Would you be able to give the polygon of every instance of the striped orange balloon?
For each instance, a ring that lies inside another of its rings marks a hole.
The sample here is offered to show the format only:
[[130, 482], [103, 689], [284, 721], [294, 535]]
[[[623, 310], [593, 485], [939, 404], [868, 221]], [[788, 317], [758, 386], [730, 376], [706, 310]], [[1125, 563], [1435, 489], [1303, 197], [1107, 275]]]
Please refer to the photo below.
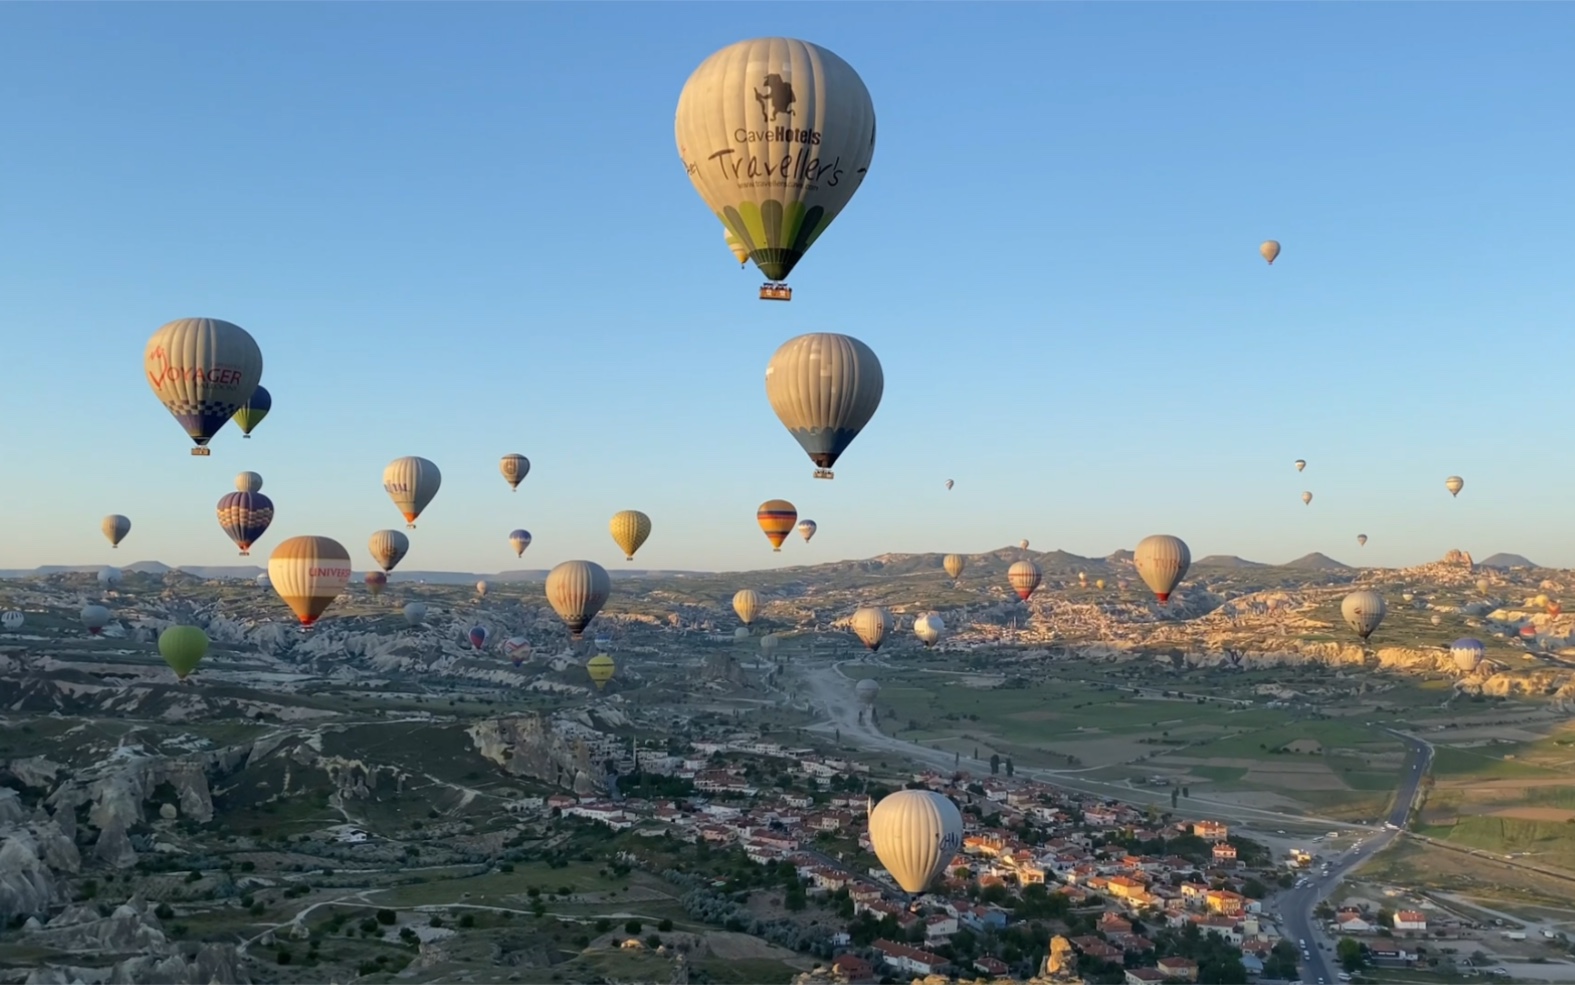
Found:
[[757, 511], [757, 522], [776, 552], [780, 552], [781, 545], [789, 534], [794, 530], [798, 517], [797, 511], [793, 504], [785, 500], [775, 499], [762, 503]]

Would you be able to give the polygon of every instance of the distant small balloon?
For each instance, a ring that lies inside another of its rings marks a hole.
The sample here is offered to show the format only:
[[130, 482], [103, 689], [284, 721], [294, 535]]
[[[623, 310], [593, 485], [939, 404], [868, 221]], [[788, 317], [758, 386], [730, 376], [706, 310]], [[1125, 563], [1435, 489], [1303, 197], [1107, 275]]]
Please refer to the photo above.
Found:
[[388, 582], [388, 577], [383, 571], [371, 571], [364, 574], [364, 582], [372, 596], [379, 596]]
[[945, 487], [949, 492], [954, 486], [954, 480], [948, 479], [945, 483]]
[[25, 622], [25, 617], [23, 613], [15, 610], [11, 610], [4, 613], [0, 618], [0, 627], [2, 627], [7, 631], [15, 632], [21, 628]]
[[126, 537], [131, 528], [131, 521], [123, 515], [114, 514], [104, 517], [101, 523], [101, 529], [104, 535], [110, 542], [113, 548], [118, 548], [118, 544]]
[[481, 580], [476, 583], [475, 589], [478, 596], [483, 597], [487, 595], [490, 585], [488, 581], [484, 580]]
[[797, 522], [798, 514], [793, 504], [785, 500], [773, 499], [762, 503], [757, 509], [757, 523], [771, 544], [775, 552], [780, 552], [782, 544]]
[[818, 528], [814, 520], [804, 519], [799, 522], [796, 528], [806, 543], [812, 539]]
[[959, 578], [966, 566], [966, 560], [963, 556], [956, 554], [948, 554], [943, 559], [943, 567], [948, 576], [955, 580]]
[[1299, 459], [1294, 462], [1297, 471], [1299, 472], [1303, 471], [1308, 463], [1305, 460]]
[[1365, 642], [1382, 622], [1386, 614], [1386, 605], [1384, 599], [1377, 593], [1368, 589], [1351, 593], [1344, 598], [1341, 605], [1341, 613], [1344, 620]]
[[1275, 260], [1281, 252], [1281, 247], [1279, 242], [1274, 240], [1267, 240], [1261, 244], [1259, 250], [1261, 255], [1269, 265], [1273, 264]]
[[1309, 491], [1305, 491], [1301, 496], [1301, 499], [1304, 505], [1309, 505], [1313, 498], [1313, 494]]
[[527, 457], [516, 452], [502, 456], [500, 463], [500, 472], [513, 491], [517, 491], [518, 485], [528, 474], [530, 470], [530, 463]]
[[1030, 543], [1028, 539], [1022, 539], [1019, 544], [1020, 549], [1025, 550], [1029, 549], [1029, 543]]
[[263, 478], [257, 473], [253, 471], [244, 471], [237, 474], [234, 484], [236, 491], [244, 493], [256, 493], [261, 491], [263, 484]]
[[1458, 476], [1450, 476], [1445, 481], [1446, 488], [1451, 493], [1452, 497], [1458, 496], [1458, 494], [1463, 488], [1464, 483], [1462, 478]]
[[427, 605], [419, 601], [407, 603], [403, 608], [403, 615], [408, 625], [413, 626], [421, 625], [427, 613]]
[[1011, 587], [1021, 600], [1026, 601], [1042, 581], [1042, 572], [1038, 565], [1027, 559], [1015, 562], [1008, 570], [1008, 580]]
[[916, 618], [914, 626], [914, 633], [926, 648], [930, 648], [940, 639], [946, 628], [944, 622], [938, 613], [931, 612], [922, 614]]
[[1368, 539], [1367, 535], [1363, 534], [1359, 534], [1357, 537], [1357, 542], [1359, 546], [1363, 546], [1367, 543]]
[[510, 543], [516, 551], [517, 557], [521, 557], [532, 541], [532, 536], [529, 531], [522, 529], [516, 529], [510, 533], [509, 538]]

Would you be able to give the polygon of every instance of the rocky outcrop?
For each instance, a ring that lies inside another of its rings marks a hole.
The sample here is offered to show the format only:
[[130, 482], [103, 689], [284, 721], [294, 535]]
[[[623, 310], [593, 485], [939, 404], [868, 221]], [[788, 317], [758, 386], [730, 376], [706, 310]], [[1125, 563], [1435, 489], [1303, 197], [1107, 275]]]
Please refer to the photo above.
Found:
[[112, 817], [102, 826], [92, 851], [92, 856], [96, 862], [117, 869], [129, 868], [135, 865], [137, 860], [137, 853], [132, 845], [124, 823], [117, 817]]
[[591, 751], [583, 740], [564, 736], [552, 727], [552, 721], [540, 715], [517, 715], [478, 722], [467, 731], [478, 753], [511, 773], [536, 779], [586, 795], [606, 792], [601, 767], [593, 761]]
[[66, 900], [65, 875], [79, 872], [80, 860], [76, 847], [52, 821], [0, 825], [0, 921], [9, 921], [15, 917], [43, 914]]
[[233, 945], [221, 944], [204, 944], [193, 952], [144, 954], [101, 968], [47, 966], [34, 969], [25, 980], [25, 985], [165, 985], [207, 985], [217, 982], [227, 985], [250, 985], [251, 980], [244, 970]]

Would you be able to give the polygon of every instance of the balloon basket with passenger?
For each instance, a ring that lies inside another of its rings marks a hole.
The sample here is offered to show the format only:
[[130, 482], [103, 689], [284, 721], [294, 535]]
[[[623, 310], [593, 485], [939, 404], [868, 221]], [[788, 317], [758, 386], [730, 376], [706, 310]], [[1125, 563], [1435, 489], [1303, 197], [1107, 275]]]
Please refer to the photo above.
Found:
[[759, 292], [759, 299], [777, 301], [792, 301], [792, 289], [787, 283], [767, 282], [761, 285]]

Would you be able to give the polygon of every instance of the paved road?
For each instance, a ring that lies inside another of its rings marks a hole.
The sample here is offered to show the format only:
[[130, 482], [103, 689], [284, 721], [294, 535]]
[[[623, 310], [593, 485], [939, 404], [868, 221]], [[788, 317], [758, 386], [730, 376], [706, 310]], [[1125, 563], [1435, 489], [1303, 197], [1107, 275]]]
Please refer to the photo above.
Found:
[[1328, 860], [1328, 873], [1320, 871], [1308, 877], [1306, 884], [1277, 895], [1273, 901], [1287, 938], [1298, 943], [1305, 941], [1308, 956], [1302, 960], [1302, 980], [1309, 983], [1334, 982], [1339, 969], [1334, 952], [1334, 939], [1324, 934], [1314, 913], [1316, 907], [1347, 875], [1390, 844], [1405, 827], [1422, 780], [1427, 774], [1433, 754], [1431, 745], [1406, 733], [1384, 729], [1407, 746], [1407, 756], [1399, 786], [1385, 828], [1378, 829], [1342, 854]]

